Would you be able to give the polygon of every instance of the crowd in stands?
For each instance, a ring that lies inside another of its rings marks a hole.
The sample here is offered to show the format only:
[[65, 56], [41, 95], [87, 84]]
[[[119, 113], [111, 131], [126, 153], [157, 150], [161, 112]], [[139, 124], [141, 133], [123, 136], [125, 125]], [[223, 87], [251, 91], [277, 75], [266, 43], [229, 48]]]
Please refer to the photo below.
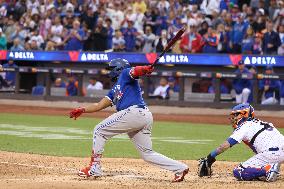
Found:
[[176, 53], [235, 53], [258, 54], [284, 54], [284, 0], [114, 0], [7, 0], [2, 0], [0, 6], [0, 49], [19, 50], [60, 50], [113, 51], [142, 52], [160, 52], [171, 37], [183, 26], [187, 27], [187, 31], [179, 43], [171, 50]]

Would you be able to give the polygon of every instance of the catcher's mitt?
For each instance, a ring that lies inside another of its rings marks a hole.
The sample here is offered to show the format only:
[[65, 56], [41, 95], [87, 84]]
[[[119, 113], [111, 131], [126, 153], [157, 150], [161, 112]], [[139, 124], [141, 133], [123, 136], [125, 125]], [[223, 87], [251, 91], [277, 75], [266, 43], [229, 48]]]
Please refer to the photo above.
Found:
[[212, 164], [217, 160], [209, 155], [208, 157], [203, 158], [199, 159], [198, 175], [200, 177], [207, 176], [211, 176], [212, 174], [212, 170], [211, 168]]

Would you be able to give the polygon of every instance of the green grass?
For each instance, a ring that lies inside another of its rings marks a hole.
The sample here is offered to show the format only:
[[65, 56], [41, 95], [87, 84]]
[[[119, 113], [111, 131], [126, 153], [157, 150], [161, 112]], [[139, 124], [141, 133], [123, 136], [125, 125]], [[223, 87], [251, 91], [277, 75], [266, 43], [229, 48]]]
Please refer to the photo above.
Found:
[[[91, 150], [93, 127], [102, 119], [85, 118], [81, 118], [76, 121], [72, 120], [67, 117], [57, 116], [45, 116], [18, 114], [0, 114], [0, 150], [9, 151], [24, 152], [53, 155], [58, 156], [71, 156], [84, 157], [89, 156]], [[197, 159], [207, 155], [210, 151], [214, 149], [228, 137], [232, 133], [231, 126], [202, 124], [163, 122], [155, 122], [152, 133], [154, 150], [172, 158], [179, 159]], [[105, 147], [104, 157], [127, 157], [138, 158], [139, 156], [133, 144], [125, 137], [120, 138], [114, 138], [108, 141]], [[254, 154], [243, 144], [235, 146], [231, 149], [218, 157], [218, 160], [244, 161]], [[80, 139], [57, 139], [63, 137], [80, 137]], [[203, 143], [182, 143], [185, 142], [195, 142], [191, 140], [199, 140]], [[284, 129], [280, 129], [280, 132], [284, 133]]]

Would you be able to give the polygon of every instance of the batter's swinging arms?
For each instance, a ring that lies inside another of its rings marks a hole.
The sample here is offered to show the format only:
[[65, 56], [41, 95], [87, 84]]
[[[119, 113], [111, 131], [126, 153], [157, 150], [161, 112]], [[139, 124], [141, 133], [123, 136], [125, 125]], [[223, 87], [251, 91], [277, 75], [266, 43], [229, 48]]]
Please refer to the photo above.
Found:
[[113, 59], [109, 64], [110, 71], [109, 75], [115, 83], [114, 85], [107, 95], [98, 103], [82, 108], [76, 108], [70, 112], [70, 117], [75, 119], [83, 113], [90, 113], [99, 111], [113, 105], [116, 105], [117, 113], [115, 113], [97, 125], [94, 130], [93, 137], [93, 146], [91, 160], [89, 166], [79, 171], [78, 175], [84, 177], [88, 177], [92, 176], [97, 177], [102, 176], [102, 174], [100, 162], [106, 141], [112, 137], [119, 134], [126, 133], [135, 145], [144, 160], [160, 167], [174, 172], [175, 176], [173, 182], [179, 182], [183, 180], [185, 175], [188, 173], [188, 166], [182, 163], [164, 156], [152, 150], [151, 132], [153, 121], [152, 114], [147, 107], [141, 95], [140, 87], [137, 80], [140, 76], [152, 74], [153, 68], [150, 66], [138, 66], [131, 68], [131, 67], [127, 60], [118, 58], [119, 59]]
[[268, 182], [272, 182], [276, 180], [280, 170], [280, 164], [284, 162], [284, 136], [274, 127], [272, 123], [265, 122], [255, 118], [254, 115], [254, 109], [251, 105], [247, 104], [239, 104], [232, 109], [231, 116], [231, 120], [234, 131], [232, 135], [221, 145], [217, 149], [213, 151], [205, 158], [200, 159], [199, 171], [198, 173], [200, 177], [205, 176], [210, 176], [212, 172], [211, 171], [211, 166], [215, 161], [215, 157], [220, 154], [234, 145], [239, 143], [243, 141], [246, 144], [255, 152], [255, 155], [246, 161], [237, 166], [233, 171], [234, 176], [239, 180], [250, 181], [256, 179], [264, 179]]

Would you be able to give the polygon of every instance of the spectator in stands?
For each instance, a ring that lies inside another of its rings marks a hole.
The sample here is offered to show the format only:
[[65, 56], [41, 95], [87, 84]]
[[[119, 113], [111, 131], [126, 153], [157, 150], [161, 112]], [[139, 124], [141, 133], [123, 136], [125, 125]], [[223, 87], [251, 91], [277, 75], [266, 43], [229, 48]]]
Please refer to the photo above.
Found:
[[14, 39], [13, 46], [9, 49], [12, 51], [24, 51], [25, 49], [21, 44], [19, 38], [15, 38], [17, 39]]
[[210, 17], [211, 17], [213, 13], [212, 13], [213, 11], [218, 12], [220, 12], [220, 4], [221, 0], [203, 0], [200, 6], [201, 11], [206, 15]]
[[135, 47], [136, 37], [138, 34], [137, 29], [133, 27], [133, 23], [135, 23], [131, 20], [128, 20], [127, 23], [128, 24], [127, 28], [122, 28], [121, 31], [124, 37], [126, 43], [125, 46], [126, 46], [125, 50], [128, 52], [133, 52]]
[[80, 22], [78, 20], [74, 20], [73, 23], [73, 28], [69, 30], [63, 42], [65, 45], [65, 50], [77, 50], [79, 51], [83, 49], [83, 39], [85, 35], [84, 31], [80, 28]]
[[103, 84], [94, 77], [92, 77], [89, 79], [89, 83], [87, 87], [87, 90], [103, 90]]
[[254, 38], [254, 40], [252, 50], [252, 54], [263, 54], [262, 47], [262, 38], [260, 33], [257, 33]]
[[284, 53], [284, 24], [282, 25], [280, 25], [279, 28], [279, 35], [281, 42], [281, 44], [278, 49], [278, 55], [282, 55], [283, 57]]
[[257, 73], [257, 67], [254, 65], [252, 66], [251, 67], [249, 70], [252, 75], [256, 75]]
[[203, 53], [216, 53], [218, 52], [217, 48], [218, 44], [219, 43], [218, 38], [215, 32], [212, 27], [209, 27], [207, 33], [203, 35], [204, 46], [203, 47]]
[[54, 85], [54, 87], [59, 88], [66, 88], [66, 86], [65, 81], [64, 83], [60, 77], [59, 77], [57, 78], [56, 79]]
[[92, 7], [88, 6], [85, 8], [88, 10], [83, 11], [82, 16], [81, 14], [81, 18], [82, 24], [86, 24], [88, 29], [92, 30], [94, 27], [98, 18], [98, 13], [96, 12], [95, 14]]
[[144, 14], [146, 12], [147, 8], [147, 6], [144, 0], [135, 0], [135, 3], [133, 3], [133, 8], [135, 12], [139, 12], [140, 11]]
[[2, 87], [7, 87], [5, 88], [9, 87], [9, 85], [5, 79], [3, 77], [1, 73], [1, 72], [3, 69], [2, 65], [0, 63], [0, 89], [2, 89]]
[[241, 53], [241, 49], [242, 41], [246, 33], [248, 26], [249, 26], [247, 22], [244, 21], [244, 15], [245, 14], [241, 13], [239, 14], [238, 14], [236, 23], [233, 26], [231, 42], [230, 43], [233, 53], [237, 53], [237, 54]]
[[156, 37], [155, 36], [152, 32], [152, 30], [150, 26], [146, 26], [145, 30], [145, 34], [143, 36], [143, 42], [144, 44], [142, 52], [145, 53], [149, 53], [154, 51], [153, 47], [154, 43]]
[[138, 8], [137, 6], [137, 9], [135, 13], [136, 17], [136, 19], [134, 21], [134, 26], [137, 30], [137, 31], [141, 32], [139, 31], [143, 31], [144, 20], [145, 18], [144, 14], [139, 6]]
[[118, 52], [124, 51], [125, 47], [125, 41], [120, 30], [116, 30], [115, 33], [115, 34], [112, 40], [113, 46], [113, 51]]
[[[259, 81], [259, 90], [263, 91], [264, 95], [263, 94], [263, 99], [261, 103], [261, 104], [266, 105], [271, 104], [275, 104], [278, 102], [276, 98], [277, 93], [279, 93], [280, 84], [279, 80], [266, 78]], [[265, 70], [265, 74], [270, 75], [274, 74], [273, 73], [273, 70], [272, 66], [267, 66]]]
[[157, 5], [158, 10], [161, 12], [162, 11], [167, 11], [165, 12], [169, 11], [170, 7], [170, 5], [168, 1], [164, 0], [160, 0]]
[[[15, 86], [16, 79], [16, 75], [15, 72], [6, 72], [5, 77], [5, 79], [9, 86]], [[4, 64], [3, 67], [4, 68], [16, 68], [18, 67], [14, 62], [13, 60], [9, 60], [8, 63]]]
[[48, 41], [44, 50], [47, 51], [52, 51], [56, 50], [55, 45], [56, 44], [51, 41]]
[[78, 94], [78, 81], [76, 79], [74, 75], [69, 75], [68, 78], [68, 82], [66, 86], [66, 96], [77, 96]]
[[[209, 25], [207, 21], [203, 21], [201, 24], [201, 28], [198, 33], [202, 36], [206, 34], [208, 31]], [[191, 25], [192, 22], [196, 22], [197, 21], [193, 20], [192, 21], [188, 23]]]
[[169, 98], [168, 89], [169, 87], [168, 82], [166, 78], [162, 77], [160, 80], [159, 85], [154, 91], [153, 96], [157, 97], [158, 98], [166, 99]]
[[7, 40], [5, 35], [2, 30], [2, 28], [0, 28], [0, 50], [3, 50], [7, 49]]
[[10, 37], [11, 37], [11, 40], [13, 40], [17, 38], [19, 39], [22, 46], [24, 45], [25, 41], [26, 38], [28, 33], [26, 29], [22, 28], [23, 27], [19, 24], [16, 24], [15, 30], [12, 33]]
[[107, 45], [106, 49], [112, 49], [113, 43], [112, 45], [112, 40], [114, 33], [114, 31], [112, 27], [112, 20], [108, 18], [104, 21], [106, 22], [107, 38]]
[[274, 31], [273, 30], [273, 24], [270, 20], [267, 24], [267, 31], [264, 35], [263, 42], [263, 52], [266, 54], [277, 54], [278, 47], [281, 45], [281, 41], [278, 33]]
[[253, 30], [250, 26], [247, 30], [246, 34], [243, 40], [242, 41], [242, 54], [252, 54], [253, 47], [254, 41], [254, 35]]
[[53, 43], [55, 43], [56, 46], [60, 46], [62, 42], [63, 32], [63, 28], [64, 30], [62, 23], [61, 25], [61, 20], [59, 16], [56, 16], [54, 20], [54, 24], [51, 27], [49, 31], [49, 35], [48, 36]]
[[39, 33], [38, 28], [35, 28], [30, 34], [30, 38], [29, 43], [32, 43], [32, 41], [35, 41], [37, 44], [38, 49], [42, 49], [44, 44], [44, 40], [43, 38]]
[[12, 40], [11, 35], [16, 28], [15, 22], [12, 15], [10, 15], [8, 19], [8, 21], [4, 31], [5, 31], [5, 35], [7, 40], [7, 49], [11, 49], [9, 48], [11, 47], [13, 43], [13, 38]]
[[161, 37], [156, 40], [155, 43], [156, 48], [156, 52], [162, 52], [165, 48], [168, 42], [168, 37], [167, 32], [166, 30], [162, 30], [161, 35]]
[[169, 88], [168, 86], [167, 92], [169, 96], [169, 97], [174, 93], [178, 93], [180, 91], [180, 87], [179, 86], [176, 82], [175, 78], [174, 77], [170, 77], [168, 78], [168, 82]]
[[115, 30], [119, 30], [121, 26], [121, 24], [124, 19], [124, 14], [122, 10], [122, 7], [120, 2], [116, 2], [115, 0], [114, 5], [111, 4], [113, 3], [109, 3], [109, 7], [106, 9], [108, 17], [112, 20], [112, 28]]
[[280, 98], [280, 105], [284, 105], [284, 80], [281, 81], [281, 85]]
[[166, 10], [162, 10], [161, 12], [158, 11], [158, 7], [157, 9], [156, 7], [149, 17], [147, 17], [145, 15], [145, 19], [147, 18], [146, 23], [147, 25], [151, 25], [154, 32], [154, 34], [161, 36], [161, 32], [162, 30], [166, 30], [168, 29], [169, 21], [169, 17], [165, 11]]
[[265, 30], [266, 26], [266, 22], [267, 18], [265, 14], [265, 10], [261, 8], [257, 10], [256, 9], [255, 17], [251, 21], [251, 25], [255, 32], [261, 33]]
[[202, 46], [202, 39], [201, 35], [197, 32], [197, 26], [196, 22], [192, 22], [190, 26], [190, 32], [186, 33], [182, 38], [180, 44], [180, 49], [181, 49], [183, 53], [197, 53], [201, 52]]
[[[233, 87], [236, 93], [236, 103], [247, 103], [248, 101], [249, 96], [251, 92], [252, 85], [251, 80], [247, 79], [239, 78], [237, 78], [233, 80]], [[251, 74], [247, 68], [245, 67], [243, 59], [238, 62], [238, 68], [235, 72], [237, 75], [237, 77], [242, 77], [242, 74], [246, 74], [250, 75]]]
[[32, 50], [37, 51], [38, 50], [42, 50], [38, 45], [37, 41], [33, 39], [34, 40], [30, 40], [29, 43], [28, 41], [29, 47], [25, 49], [27, 50]]
[[88, 40], [91, 45], [90, 44], [91, 48], [87, 50], [99, 51], [103, 51], [107, 49], [107, 39], [108, 35], [107, 28], [103, 26], [103, 18], [99, 17], [101, 18], [98, 18], [96, 26], [93, 28], [93, 32], [91, 34], [89, 39]]
[[217, 47], [218, 53], [225, 53], [226, 51], [227, 41], [225, 29], [225, 27], [222, 23], [218, 25], [217, 28], [216, 34], [219, 42]]

